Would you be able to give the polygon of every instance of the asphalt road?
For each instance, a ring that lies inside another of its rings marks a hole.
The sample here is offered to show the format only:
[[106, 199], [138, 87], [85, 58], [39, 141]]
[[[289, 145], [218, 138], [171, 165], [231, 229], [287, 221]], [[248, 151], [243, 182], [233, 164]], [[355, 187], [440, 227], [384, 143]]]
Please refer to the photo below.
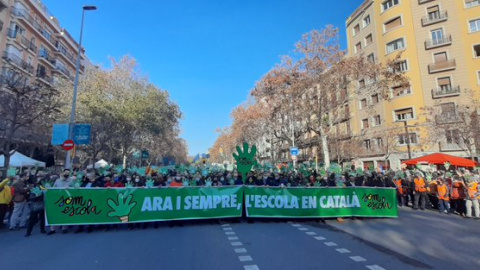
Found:
[[[146, 229], [99, 231], [93, 233], [42, 235], [36, 227], [32, 236], [28, 238], [23, 237], [24, 231], [0, 231], [0, 269], [72, 269], [244, 269], [248, 270], [259, 269], [370, 269], [374, 270], [391, 269], [478, 269], [480, 265], [479, 247], [480, 221], [464, 220], [459, 217], [442, 215], [432, 212], [415, 212], [411, 210], [402, 210], [400, 219], [345, 220], [341, 223], [332, 220], [325, 223], [313, 221], [257, 221], [250, 223], [243, 221], [238, 223], [233, 220], [225, 220], [219, 223], [203, 222], [188, 223], [181, 227], [160, 226], [157, 230], [151, 227]], [[453, 246], [461, 255], [454, 257]], [[430, 237], [424, 239], [424, 234]]]

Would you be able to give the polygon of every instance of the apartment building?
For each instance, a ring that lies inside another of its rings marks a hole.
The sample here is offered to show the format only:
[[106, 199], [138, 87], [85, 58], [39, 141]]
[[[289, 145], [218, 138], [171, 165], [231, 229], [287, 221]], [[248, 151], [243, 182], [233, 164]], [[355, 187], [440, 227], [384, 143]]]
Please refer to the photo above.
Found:
[[[349, 55], [360, 55], [381, 63], [385, 63], [390, 60], [396, 60], [398, 70], [404, 73], [409, 80], [410, 86], [391, 85], [389, 99], [360, 94], [350, 106], [352, 113], [352, 133], [363, 134], [364, 146], [363, 154], [356, 160], [356, 165], [365, 167], [385, 165], [387, 159], [392, 168], [398, 168], [403, 160], [435, 152], [443, 152], [460, 156], [470, 156], [472, 151], [466, 151], [462, 142], [455, 138], [455, 130], [448, 130], [441, 134], [432, 134], [431, 124], [459, 121], [455, 107], [467, 106], [480, 97], [480, 0], [366, 0], [346, 21]], [[369, 82], [359, 81], [357, 86], [360, 91]], [[435, 108], [433, 113], [426, 108]]]
[[[78, 51], [78, 44], [66, 29], [62, 28], [58, 20], [54, 17], [40, 0], [0, 0], [0, 83], [11, 75], [10, 70], [13, 68], [19, 71], [29, 83], [55, 88], [57, 81], [61, 78], [71, 82], [73, 87]], [[19, 151], [31, 156], [43, 156], [47, 152], [50, 135], [31, 130], [18, 132], [23, 136], [15, 137], [19, 146]], [[89, 63], [82, 48], [80, 64], [80, 76], [85, 72], [85, 65]]]
[[[25, 76], [30, 78], [30, 82], [38, 82], [50, 86], [54, 86], [56, 79], [60, 77], [64, 78], [73, 82], [75, 73], [78, 44], [66, 29], [62, 28], [57, 19], [52, 15], [44, 4], [39, 0], [0, 0], [0, 49], [2, 57], [0, 64], [0, 71], [3, 76], [8, 76], [5, 73], [8, 67], [15, 67], [25, 74]], [[82, 49], [80, 72], [82, 75], [85, 69], [84, 64], [86, 60]]]

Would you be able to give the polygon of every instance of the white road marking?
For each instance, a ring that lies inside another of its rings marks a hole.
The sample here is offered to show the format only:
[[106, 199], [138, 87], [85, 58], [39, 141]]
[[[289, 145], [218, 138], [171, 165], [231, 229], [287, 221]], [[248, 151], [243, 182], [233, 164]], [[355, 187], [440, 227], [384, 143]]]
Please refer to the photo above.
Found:
[[234, 249], [236, 253], [245, 253], [248, 251], [244, 248], [236, 248]]
[[231, 242], [231, 245], [234, 246], [240, 246], [243, 244], [240, 242]]
[[352, 256], [349, 258], [356, 262], [361, 262], [366, 261], [366, 259], [360, 256]]
[[300, 227], [303, 225], [299, 224], [292, 224], [293, 227]]
[[256, 265], [245, 265], [244, 268], [246, 270], [260, 270], [258, 266]]
[[252, 257], [247, 255], [248, 256], [240, 256], [238, 257], [241, 262], [253, 261]]
[[310, 229], [306, 228], [300, 227], [298, 229], [301, 231], [307, 231]]
[[306, 232], [307, 235], [313, 235], [311, 236], [318, 234], [314, 232]]
[[338, 245], [334, 242], [325, 242], [324, 244], [327, 246], [336, 246]]
[[327, 239], [321, 236], [316, 236], [318, 237], [313, 237], [316, 239], [320, 241], [325, 240]]
[[293, 222], [291, 221], [286, 222], [289, 224], [293, 224]]
[[336, 251], [343, 254], [346, 253], [350, 253], [352, 252], [347, 249], [343, 248], [338, 248], [340, 249], [336, 249]]
[[231, 231], [234, 230], [230, 227], [224, 227], [223, 230], [226, 231]]
[[228, 237], [228, 240], [232, 241], [233, 240], [239, 240], [239, 238], [235, 236], [233, 237]]
[[385, 269], [377, 265], [370, 265], [365, 267], [369, 268], [367, 269], [376, 270], [385, 270]]
[[229, 224], [223, 224], [220, 226], [225, 227], [227, 227], [231, 225]]
[[227, 235], [235, 235], [235, 232], [228, 231], [224, 233]]

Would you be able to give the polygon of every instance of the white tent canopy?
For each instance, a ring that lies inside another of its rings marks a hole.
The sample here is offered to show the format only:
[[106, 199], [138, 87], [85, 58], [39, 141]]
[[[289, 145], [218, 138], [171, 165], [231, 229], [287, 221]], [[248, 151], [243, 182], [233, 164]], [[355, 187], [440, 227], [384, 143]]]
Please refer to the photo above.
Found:
[[[28, 157], [18, 152], [15, 152], [10, 158], [10, 167], [45, 167], [45, 163]], [[4, 155], [0, 155], [0, 167], [4, 166], [5, 159]]]
[[[108, 166], [108, 162], [102, 159], [98, 161], [94, 164], [95, 168], [102, 168]], [[89, 165], [88, 164], [87, 169], [89, 169], [93, 168], [93, 165]]]

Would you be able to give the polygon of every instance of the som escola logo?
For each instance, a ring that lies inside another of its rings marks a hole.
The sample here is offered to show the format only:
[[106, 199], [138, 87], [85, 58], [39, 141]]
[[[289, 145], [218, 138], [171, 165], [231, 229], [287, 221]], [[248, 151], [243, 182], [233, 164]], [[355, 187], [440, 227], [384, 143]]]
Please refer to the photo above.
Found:
[[60, 213], [66, 214], [71, 217], [76, 216], [81, 216], [93, 214], [94, 215], [99, 215], [102, 211], [97, 209], [97, 206], [93, 205], [93, 201], [90, 199], [86, 199], [82, 196], [77, 196], [75, 197], [71, 196], [65, 197], [63, 196], [54, 203], [60, 208], [63, 208]]

